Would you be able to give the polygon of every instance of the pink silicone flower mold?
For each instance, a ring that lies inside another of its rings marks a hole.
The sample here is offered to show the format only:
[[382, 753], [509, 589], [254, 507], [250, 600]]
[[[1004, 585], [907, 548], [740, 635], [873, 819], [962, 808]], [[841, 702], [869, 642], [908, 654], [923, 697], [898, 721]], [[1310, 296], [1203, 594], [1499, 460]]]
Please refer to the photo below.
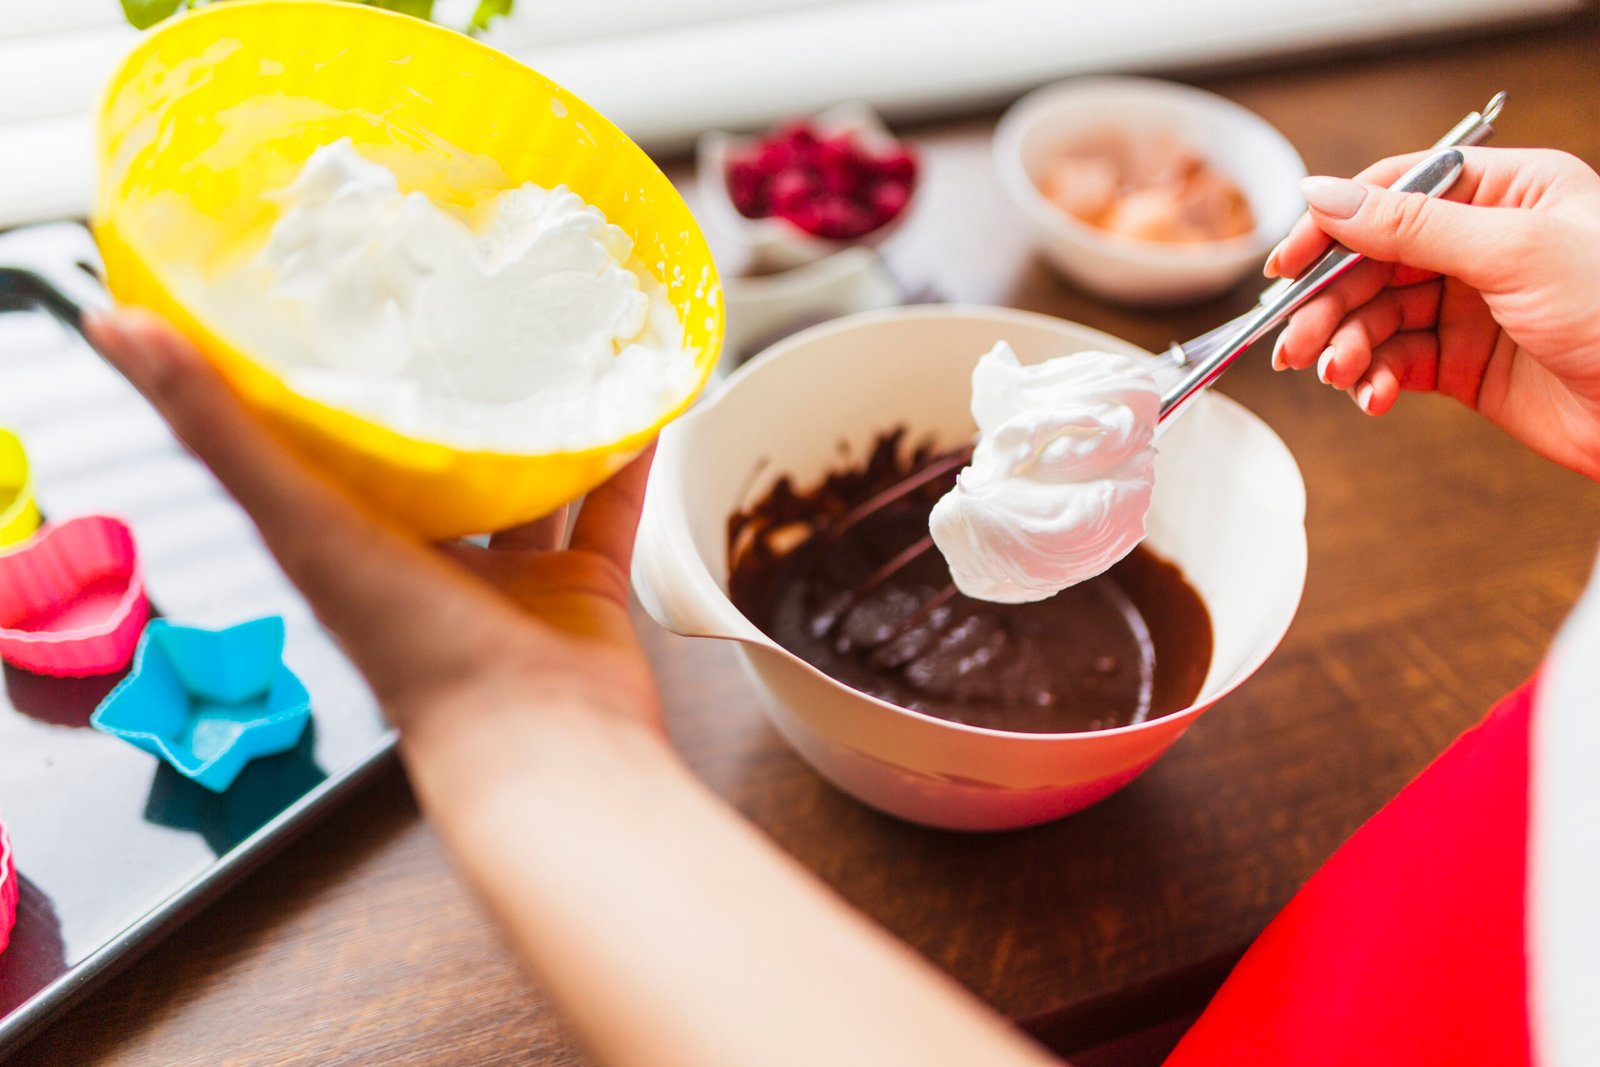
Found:
[[0, 823], [0, 952], [4, 951], [9, 943], [10, 933], [14, 925], [19, 896], [19, 885], [11, 845], [4, 826]]

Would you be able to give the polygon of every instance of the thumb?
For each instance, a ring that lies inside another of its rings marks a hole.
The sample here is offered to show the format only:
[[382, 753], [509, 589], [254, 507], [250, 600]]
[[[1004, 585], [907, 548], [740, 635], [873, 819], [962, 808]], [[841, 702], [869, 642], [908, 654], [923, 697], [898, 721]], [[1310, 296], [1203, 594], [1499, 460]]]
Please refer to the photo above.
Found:
[[1315, 225], [1329, 236], [1364, 256], [1455, 277], [1479, 289], [1493, 288], [1513, 256], [1508, 254], [1513, 220], [1509, 217], [1520, 213], [1466, 205], [1411, 192], [1401, 192], [1349, 179], [1319, 176], [1305, 179], [1300, 183]]

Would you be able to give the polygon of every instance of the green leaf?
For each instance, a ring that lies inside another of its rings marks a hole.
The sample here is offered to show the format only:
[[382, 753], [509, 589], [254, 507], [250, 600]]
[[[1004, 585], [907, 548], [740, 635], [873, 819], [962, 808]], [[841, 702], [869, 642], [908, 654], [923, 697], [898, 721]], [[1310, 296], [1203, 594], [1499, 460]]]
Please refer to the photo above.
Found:
[[171, 16], [182, 6], [183, 0], [122, 0], [122, 7], [128, 22], [138, 29], [145, 29]]
[[361, 0], [371, 5], [428, 20], [432, 19], [434, 0]]
[[[121, 0], [125, 17], [136, 28], [145, 29], [171, 16], [182, 8], [204, 6], [218, 0]], [[432, 20], [436, 0], [351, 0], [355, 2], [378, 7], [427, 20]], [[472, 28], [480, 31], [488, 28], [493, 19], [510, 14], [515, 0], [479, 0], [471, 20]]]
[[511, 15], [514, 0], [479, 0], [471, 20], [472, 27], [477, 30], [487, 30], [493, 18]]

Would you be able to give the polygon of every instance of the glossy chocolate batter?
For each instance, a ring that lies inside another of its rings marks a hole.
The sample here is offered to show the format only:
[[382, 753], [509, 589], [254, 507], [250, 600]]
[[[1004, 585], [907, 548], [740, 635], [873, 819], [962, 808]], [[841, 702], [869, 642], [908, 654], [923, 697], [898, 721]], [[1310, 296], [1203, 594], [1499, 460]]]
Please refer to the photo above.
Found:
[[[736, 607], [778, 643], [852, 688], [946, 720], [1002, 730], [1045, 733], [1098, 730], [1135, 723], [1189, 706], [1198, 692], [1211, 661], [1212, 635], [1208, 611], [1178, 569], [1142, 547], [1105, 574], [1036, 604], [1005, 605], [970, 599], [955, 592], [943, 556], [932, 546], [916, 555], [916, 546], [928, 536], [928, 514], [934, 502], [952, 486], [963, 456], [902, 449], [902, 429], [881, 437], [866, 464], [835, 472], [816, 488], [801, 492], [785, 477], [753, 508], [729, 518], [730, 592]], [[916, 471], [943, 464], [947, 469], [923, 488], [858, 522], [851, 510]]]

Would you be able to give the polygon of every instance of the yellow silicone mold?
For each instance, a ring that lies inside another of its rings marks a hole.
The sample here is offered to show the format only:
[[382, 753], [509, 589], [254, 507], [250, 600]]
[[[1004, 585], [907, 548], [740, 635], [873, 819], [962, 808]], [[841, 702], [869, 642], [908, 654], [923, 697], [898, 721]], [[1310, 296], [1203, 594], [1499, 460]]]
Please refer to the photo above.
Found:
[[0, 548], [19, 543], [29, 538], [40, 524], [40, 514], [37, 508], [28, 458], [21, 441], [9, 431], [0, 428]]
[[[653, 162], [615, 126], [581, 100], [529, 68], [466, 36], [412, 17], [334, 0], [234, 0], [172, 19], [142, 41], [116, 73], [101, 104], [98, 132], [99, 188], [91, 222], [103, 253], [108, 284], [120, 302], [148, 307], [168, 318], [194, 340], [254, 409], [297, 449], [359, 496], [428, 537], [441, 538], [494, 530], [535, 518], [597, 486], [642, 450], [664, 424], [688, 407], [716, 364], [723, 333], [722, 291], [709, 250], [685, 203]], [[278, 212], [268, 193], [287, 184], [313, 150], [343, 137], [395, 171], [403, 188], [461, 208], [522, 182], [567, 185], [633, 237], [639, 261], [665, 285], [698, 358], [699, 384], [656, 423], [601, 447], [536, 456], [467, 450], [410, 437], [293, 391], [190, 309], [178, 296], [185, 277], [202, 279], [256, 251]]]

